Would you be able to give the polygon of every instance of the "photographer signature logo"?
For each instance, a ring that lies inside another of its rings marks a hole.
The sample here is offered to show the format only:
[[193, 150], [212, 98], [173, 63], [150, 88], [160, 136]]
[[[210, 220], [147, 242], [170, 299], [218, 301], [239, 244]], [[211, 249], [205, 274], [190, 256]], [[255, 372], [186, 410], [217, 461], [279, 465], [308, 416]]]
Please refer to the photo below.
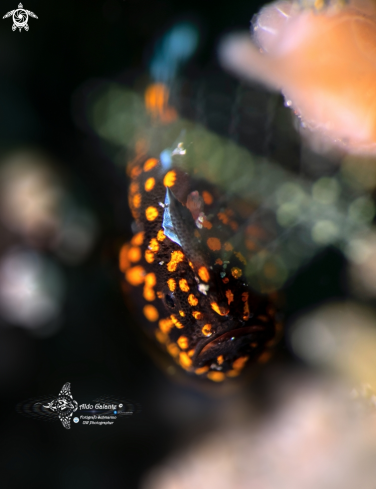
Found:
[[19, 3], [18, 8], [14, 10], [10, 11], [3, 16], [3, 19], [13, 16], [13, 21], [12, 30], [14, 31], [18, 28], [21, 33], [22, 27], [27, 31], [29, 30], [28, 21], [29, 16], [38, 19], [38, 17], [32, 12], [28, 10], [24, 9], [22, 3]]
[[131, 415], [139, 411], [139, 407], [134, 403], [115, 396], [105, 396], [97, 399], [90, 403], [79, 404], [73, 397], [71, 393], [71, 385], [68, 381], [63, 386], [58, 396], [46, 396], [36, 399], [32, 399], [19, 403], [16, 408], [19, 413], [27, 416], [51, 421], [60, 420], [65, 429], [70, 429], [73, 413], [76, 413], [73, 422], [77, 425], [80, 421], [84, 425], [113, 425], [117, 419]]

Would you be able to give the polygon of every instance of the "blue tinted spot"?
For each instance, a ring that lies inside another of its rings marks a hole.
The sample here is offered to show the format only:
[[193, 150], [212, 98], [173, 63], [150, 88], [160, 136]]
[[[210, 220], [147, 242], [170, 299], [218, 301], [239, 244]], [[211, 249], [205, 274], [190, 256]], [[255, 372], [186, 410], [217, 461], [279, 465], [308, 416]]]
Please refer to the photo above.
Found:
[[198, 34], [196, 26], [189, 24], [181, 24], [176, 26], [175, 26], [165, 38], [164, 43], [164, 47], [165, 51], [178, 60], [182, 60], [186, 59], [193, 53], [197, 46], [198, 40]]
[[156, 46], [154, 55], [149, 67], [152, 77], [157, 81], [168, 82], [175, 76], [180, 64], [189, 58], [193, 54], [197, 47], [199, 38], [199, 34], [197, 26], [186, 22], [174, 26], [168, 31]]
[[172, 164], [172, 153], [170, 149], [166, 149], [162, 151], [160, 155], [160, 161], [162, 166], [164, 170], [171, 168]]

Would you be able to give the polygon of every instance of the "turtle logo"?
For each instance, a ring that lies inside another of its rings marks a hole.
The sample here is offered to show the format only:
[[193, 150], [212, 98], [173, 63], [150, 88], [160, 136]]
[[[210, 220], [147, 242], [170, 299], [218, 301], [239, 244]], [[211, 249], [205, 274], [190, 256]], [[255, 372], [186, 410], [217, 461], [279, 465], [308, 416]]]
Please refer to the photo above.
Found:
[[21, 33], [22, 27], [27, 31], [29, 30], [28, 21], [29, 16], [38, 19], [38, 18], [33, 12], [24, 9], [22, 4], [20, 2], [17, 9], [10, 11], [3, 16], [3, 19], [13, 16], [13, 21], [12, 30], [14, 31], [18, 28]]
[[49, 409], [58, 415], [59, 418], [63, 425], [66, 429], [70, 429], [70, 424], [73, 413], [78, 409], [78, 403], [74, 400], [70, 391], [70, 384], [68, 381], [62, 388], [57, 398], [53, 399], [50, 403], [42, 407]]

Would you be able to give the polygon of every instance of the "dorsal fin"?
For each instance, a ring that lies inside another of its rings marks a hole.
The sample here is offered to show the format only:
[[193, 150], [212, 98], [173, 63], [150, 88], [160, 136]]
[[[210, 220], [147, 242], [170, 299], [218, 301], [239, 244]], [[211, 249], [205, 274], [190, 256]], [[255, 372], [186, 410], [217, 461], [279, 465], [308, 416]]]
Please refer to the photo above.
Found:
[[197, 230], [196, 224], [189, 209], [182, 204], [175, 196], [171, 189], [167, 187], [166, 189], [165, 208], [163, 220], [163, 226], [165, 233], [169, 238], [180, 246], [181, 246], [185, 254], [195, 267], [197, 267], [208, 264], [208, 260], [199, 240], [195, 235], [195, 231]]

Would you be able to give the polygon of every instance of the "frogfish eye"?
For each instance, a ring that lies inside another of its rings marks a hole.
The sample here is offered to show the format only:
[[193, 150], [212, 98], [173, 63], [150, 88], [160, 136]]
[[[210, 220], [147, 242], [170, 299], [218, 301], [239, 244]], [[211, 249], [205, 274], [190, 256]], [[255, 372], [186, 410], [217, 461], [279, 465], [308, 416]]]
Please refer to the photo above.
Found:
[[174, 308], [175, 306], [175, 301], [174, 297], [170, 294], [168, 294], [166, 293], [164, 297], [166, 305], [171, 308]]

